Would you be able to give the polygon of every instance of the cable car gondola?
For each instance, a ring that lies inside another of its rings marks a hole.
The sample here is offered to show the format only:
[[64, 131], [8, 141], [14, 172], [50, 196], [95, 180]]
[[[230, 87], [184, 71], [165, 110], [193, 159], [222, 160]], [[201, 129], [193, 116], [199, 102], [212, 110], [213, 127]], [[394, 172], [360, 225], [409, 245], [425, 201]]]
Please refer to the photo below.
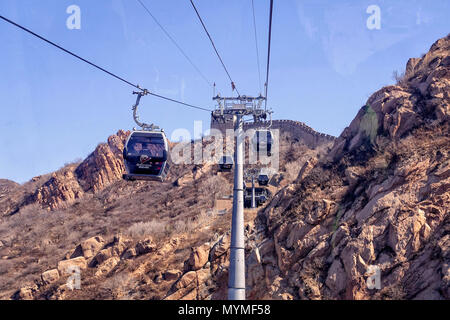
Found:
[[233, 157], [229, 155], [223, 155], [219, 161], [219, 170], [223, 172], [230, 172], [232, 169], [234, 161], [233, 162]]
[[123, 175], [125, 180], [150, 180], [163, 181], [167, 175], [169, 170], [168, 157], [168, 146], [167, 139], [164, 132], [160, 131], [152, 131], [138, 130], [132, 132], [128, 139], [123, 153], [127, 174]]
[[253, 140], [253, 145], [257, 152], [259, 153], [260, 149], [265, 149], [267, 152], [267, 156], [271, 156], [271, 153], [273, 141], [273, 135], [271, 131], [267, 129], [259, 129], [257, 130], [256, 130], [252, 140]]
[[263, 173], [259, 174], [257, 179], [258, 181], [259, 186], [267, 186], [269, 182], [269, 180], [270, 180], [268, 175], [266, 174], [261, 174]]
[[133, 130], [126, 142], [123, 152], [124, 161], [127, 173], [123, 175], [124, 179], [129, 181], [140, 180], [158, 181], [163, 182], [169, 171], [169, 150], [167, 138], [163, 130], [152, 124], [150, 125], [140, 122], [137, 113], [137, 109], [141, 96], [148, 94], [144, 89], [144, 92], [134, 92], [138, 97], [136, 103], [133, 107], [133, 114], [135, 122], [143, 129], [139, 130]]
[[269, 168], [261, 168], [257, 174], [257, 179], [259, 186], [266, 186], [269, 184], [272, 174]]

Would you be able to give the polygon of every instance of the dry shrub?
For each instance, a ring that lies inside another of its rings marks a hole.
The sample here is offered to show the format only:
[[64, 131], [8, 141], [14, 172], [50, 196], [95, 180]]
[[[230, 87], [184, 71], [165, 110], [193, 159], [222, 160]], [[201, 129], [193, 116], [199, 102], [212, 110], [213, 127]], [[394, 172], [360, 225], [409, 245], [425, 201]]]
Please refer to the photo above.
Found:
[[285, 167], [286, 169], [286, 178], [290, 181], [294, 181], [297, 177], [299, 173], [301, 168], [301, 164], [298, 162], [289, 162], [291, 163], [287, 163]]
[[109, 291], [113, 294], [113, 298], [116, 299], [120, 299], [122, 298], [127, 299], [126, 295], [124, 296], [127, 292], [130, 285], [132, 284], [133, 280], [130, 275], [130, 274], [121, 272], [123, 273], [121, 273], [113, 274], [113, 275], [105, 280], [102, 285], [102, 289], [105, 289]]
[[220, 195], [230, 194], [231, 190], [231, 186], [230, 182], [221, 176], [217, 175], [208, 177], [204, 182], [203, 180], [199, 188], [199, 192], [207, 197], [214, 203], [215, 198]]
[[393, 72], [393, 76], [392, 76], [394, 80], [395, 80], [397, 85], [401, 86], [405, 84], [406, 79], [405, 78], [405, 73], [397, 72], [399, 71], [395, 70]]
[[166, 223], [160, 221], [152, 220], [153, 221], [143, 222], [139, 222], [135, 223], [128, 228], [126, 233], [130, 236], [134, 238], [142, 238], [148, 236], [158, 236], [164, 233], [166, 229]]
[[6, 260], [0, 260], [0, 275], [6, 274], [7, 273], [13, 270], [14, 265], [13, 262]]
[[209, 211], [210, 212], [202, 211], [201, 213], [193, 218], [189, 218], [185, 220], [180, 220], [176, 221], [173, 227], [172, 233], [177, 234], [185, 233], [189, 233], [196, 230], [201, 229], [202, 227], [211, 225], [214, 219], [213, 212]]

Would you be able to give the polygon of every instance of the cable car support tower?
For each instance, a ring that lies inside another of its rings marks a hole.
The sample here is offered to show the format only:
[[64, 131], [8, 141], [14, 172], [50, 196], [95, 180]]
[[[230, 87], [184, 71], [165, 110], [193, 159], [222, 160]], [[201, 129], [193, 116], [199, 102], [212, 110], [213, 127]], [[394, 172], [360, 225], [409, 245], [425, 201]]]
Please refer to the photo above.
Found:
[[234, 177], [233, 200], [230, 253], [230, 260], [228, 290], [228, 300], [245, 300], [245, 250], [244, 227], [244, 170], [243, 166], [244, 160], [244, 138], [243, 125], [245, 117], [253, 117], [253, 122], [264, 122], [273, 112], [261, 107], [266, 98], [261, 95], [257, 97], [241, 96], [237, 97], [221, 97], [218, 95], [212, 99], [218, 103], [217, 109], [212, 112], [212, 117], [217, 121], [225, 123], [226, 118], [232, 117], [236, 141], [234, 155]]
[[256, 200], [255, 184], [255, 180], [257, 180], [259, 174], [259, 170], [257, 169], [247, 169], [244, 173], [244, 178], [251, 181], [251, 208], [253, 209], [257, 207]]

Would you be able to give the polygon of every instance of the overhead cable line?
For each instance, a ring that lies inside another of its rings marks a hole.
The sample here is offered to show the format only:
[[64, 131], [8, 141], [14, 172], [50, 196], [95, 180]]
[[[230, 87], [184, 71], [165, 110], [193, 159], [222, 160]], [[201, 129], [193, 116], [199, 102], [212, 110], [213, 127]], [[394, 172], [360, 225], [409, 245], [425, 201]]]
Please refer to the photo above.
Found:
[[260, 62], [257, 35], [256, 21], [255, 12], [254, 0], [251, 0], [252, 4], [253, 18], [253, 22], [255, 39], [256, 51], [257, 60], [258, 72], [259, 77], [258, 78], [258, 82], [260, 90], [260, 93], [262, 93], [261, 78]]
[[213, 112], [211, 111], [213, 110], [205, 108], [196, 106], [179, 101], [174, 99], [163, 96], [153, 93], [149, 92], [150, 95], [163, 99], [169, 101], [184, 105], [185, 106], [192, 108], [209, 112]]
[[154, 21], [160, 28], [171, 41], [178, 49], [181, 53], [188, 61], [192, 66], [199, 74], [208, 85], [212, 87], [211, 83], [195, 64], [193, 62], [190, 58], [176, 41], [168, 32], [156, 18], [151, 12], [145, 4], [141, 0], [137, 0], [140, 4], [151, 17]]
[[235, 89], [238, 94], [240, 97], [240, 94], [225, 65], [215, 45], [213, 40], [204, 23], [193, 1], [194, 0], [190, 0], [191, 4], [197, 15], [214, 49], [225, 71], [226, 72], [231, 83], [232, 88], [234, 91]]
[[73, 56], [78, 59], [88, 64], [121, 81], [137, 89], [146, 94], [149, 94], [153, 96], [193, 108], [210, 112], [212, 110], [200, 107], [189, 104], [173, 99], [166, 97], [150, 92], [147, 90], [142, 88], [138, 85], [134, 84], [99, 66], [89, 61], [66, 49], [45, 38], [22, 26], [8, 19], [1, 15], [0, 14], [0, 19], [1, 19], [19, 28], [36, 37], [68, 54]]
[[270, 63], [271, 43], [272, 26], [273, 6], [273, 0], [270, 0], [270, 7], [269, 22], [269, 26], [268, 45], [267, 66], [266, 76], [265, 89], [265, 99], [266, 97], [265, 103], [266, 109], [267, 107], [267, 97], [268, 89], [269, 73]]

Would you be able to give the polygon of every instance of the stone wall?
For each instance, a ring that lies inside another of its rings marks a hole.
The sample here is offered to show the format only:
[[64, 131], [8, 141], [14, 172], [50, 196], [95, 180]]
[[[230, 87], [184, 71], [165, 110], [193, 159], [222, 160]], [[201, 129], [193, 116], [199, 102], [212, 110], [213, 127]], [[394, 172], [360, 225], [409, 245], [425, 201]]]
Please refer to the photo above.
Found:
[[[292, 120], [273, 120], [272, 123], [271, 129], [276, 129], [280, 130], [280, 133], [289, 132], [293, 138], [297, 138], [301, 140], [310, 147], [315, 147], [321, 144], [325, 143], [334, 142], [336, 139], [336, 137], [326, 134], [318, 132], [313, 129], [305, 124], [301, 122]], [[224, 124], [215, 121], [211, 121], [211, 128], [217, 129], [225, 133], [225, 129], [232, 129], [233, 127], [231, 120]], [[244, 124], [244, 130], [253, 129], [259, 128], [258, 126], [252, 123], [247, 123], [249, 124]], [[269, 126], [269, 122], [267, 122], [262, 124], [262, 127], [266, 127]]]

